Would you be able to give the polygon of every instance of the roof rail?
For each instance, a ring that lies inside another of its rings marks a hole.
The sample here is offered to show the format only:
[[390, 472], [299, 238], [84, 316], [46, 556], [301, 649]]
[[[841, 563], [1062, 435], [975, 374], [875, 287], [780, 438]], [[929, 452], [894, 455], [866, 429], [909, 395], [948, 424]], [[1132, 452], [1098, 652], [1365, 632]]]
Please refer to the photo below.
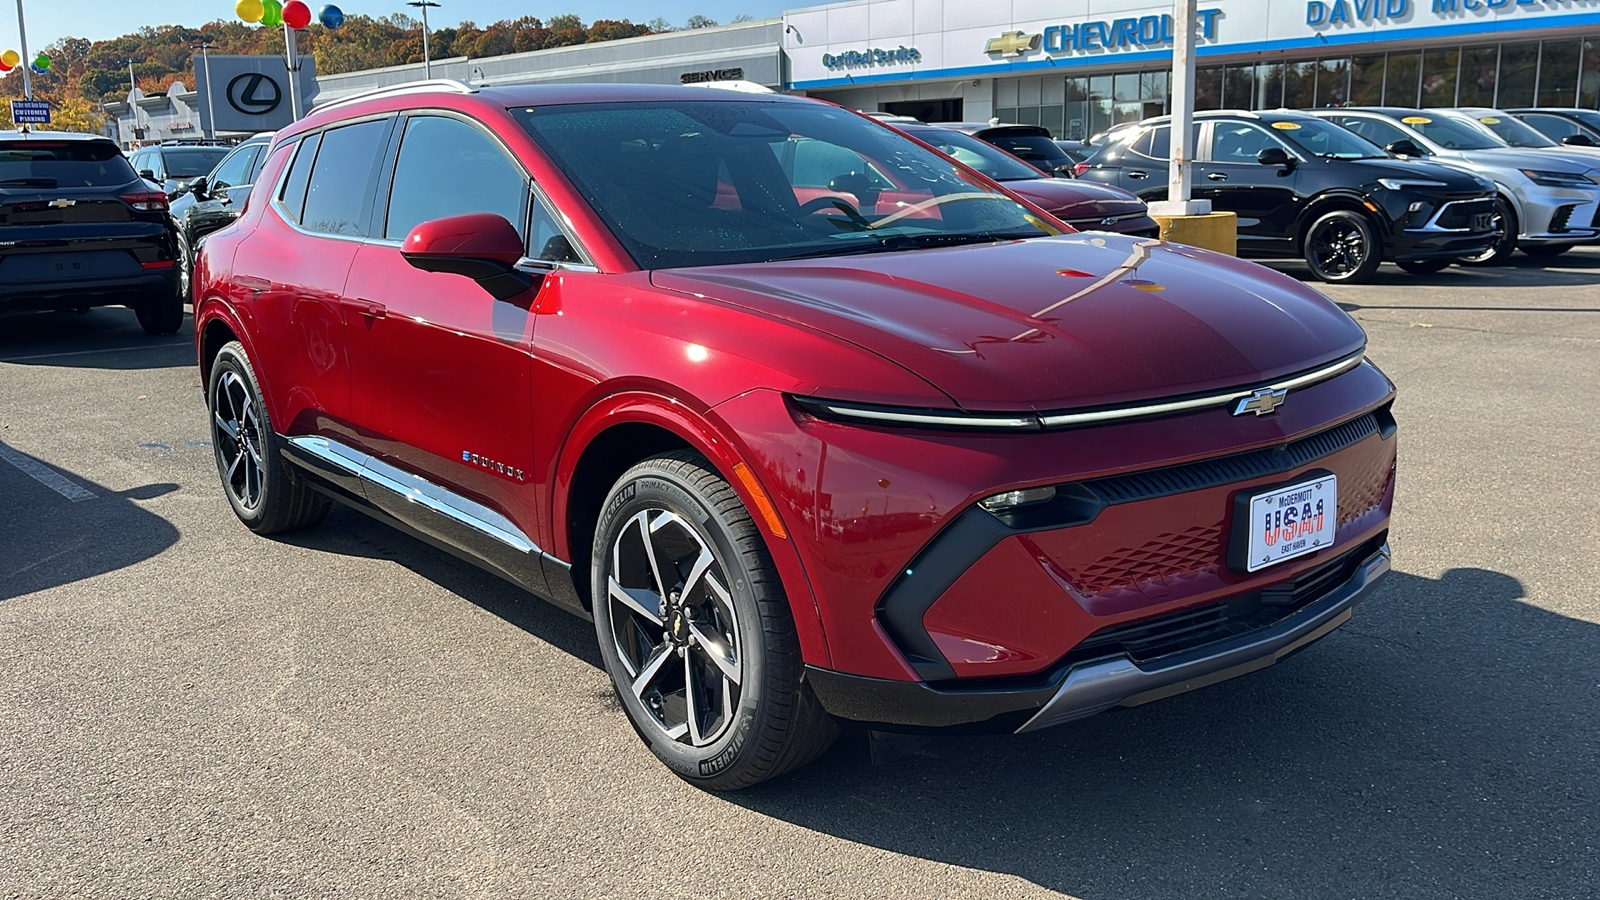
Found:
[[468, 83], [454, 79], [428, 79], [383, 87], [361, 92], [337, 99], [314, 107], [312, 113], [359, 101], [385, 96], [402, 95], [415, 93], [446, 92], [461, 94], [478, 93], [478, 88]]

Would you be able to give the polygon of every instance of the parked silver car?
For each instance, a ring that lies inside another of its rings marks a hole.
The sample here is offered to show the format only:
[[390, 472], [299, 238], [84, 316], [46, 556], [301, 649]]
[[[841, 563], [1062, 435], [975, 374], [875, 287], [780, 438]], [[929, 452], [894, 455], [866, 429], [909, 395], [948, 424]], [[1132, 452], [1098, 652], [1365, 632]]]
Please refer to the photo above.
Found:
[[1451, 116], [1488, 131], [1510, 146], [1516, 148], [1559, 151], [1574, 158], [1583, 157], [1593, 160], [1600, 160], [1600, 146], [1595, 145], [1559, 143], [1508, 112], [1484, 107], [1464, 107], [1447, 109], [1433, 109], [1428, 112]]
[[1551, 257], [1600, 236], [1600, 161], [1555, 150], [1513, 148], [1490, 132], [1433, 110], [1381, 107], [1307, 110], [1312, 114], [1345, 127], [1397, 155], [1447, 164], [1492, 180], [1498, 188], [1495, 215], [1501, 238], [1482, 254], [1463, 260], [1476, 263], [1504, 262], [1516, 248], [1534, 257]]

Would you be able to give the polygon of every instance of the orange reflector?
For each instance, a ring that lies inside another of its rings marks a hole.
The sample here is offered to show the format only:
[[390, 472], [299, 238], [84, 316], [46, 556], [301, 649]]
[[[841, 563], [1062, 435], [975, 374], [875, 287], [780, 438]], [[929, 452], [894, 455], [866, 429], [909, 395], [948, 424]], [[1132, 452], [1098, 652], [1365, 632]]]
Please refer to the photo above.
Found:
[[1363, 201], [1363, 205], [1373, 212], [1380, 212], [1380, 209], [1370, 201]]
[[733, 472], [752, 497], [758, 511], [774, 535], [780, 538], [787, 538], [787, 534], [771, 502], [758, 483], [746, 464], [741, 462], [734, 465]]
[[148, 269], [168, 268], [175, 266], [175, 261], [171, 260], [164, 261], [144, 262], [141, 264], [143, 268]]

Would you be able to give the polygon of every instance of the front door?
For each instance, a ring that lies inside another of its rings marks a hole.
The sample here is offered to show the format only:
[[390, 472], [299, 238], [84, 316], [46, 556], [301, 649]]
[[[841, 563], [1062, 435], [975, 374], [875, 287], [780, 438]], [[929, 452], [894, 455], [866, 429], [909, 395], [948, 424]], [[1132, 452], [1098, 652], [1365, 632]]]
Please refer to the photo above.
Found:
[[1211, 123], [1210, 152], [1194, 169], [1193, 192], [1195, 198], [1211, 200], [1213, 210], [1234, 212], [1237, 218], [1240, 255], [1282, 255], [1293, 253], [1294, 236], [1289, 233], [1301, 207], [1295, 189], [1298, 171], [1294, 168], [1278, 165], [1264, 165], [1257, 160], [1257, 153], [1273, 146], [1295, 154], [1257, 123], [1217, 119]]

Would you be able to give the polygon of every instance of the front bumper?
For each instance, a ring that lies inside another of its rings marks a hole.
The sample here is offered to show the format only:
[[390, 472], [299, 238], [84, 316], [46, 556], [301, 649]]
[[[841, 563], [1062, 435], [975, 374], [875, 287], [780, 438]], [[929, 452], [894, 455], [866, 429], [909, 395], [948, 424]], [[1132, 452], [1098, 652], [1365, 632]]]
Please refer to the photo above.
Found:
[[1068, 664], [1042, 681], [953, 686], [860, 677], [809, 666], [805, 676], [823, 707], [837, 717], [891, 730], [949, 730], [969, 732], [1030, 732], [1090, 716], [1117, 707], [1132, 707], [1227, 680], [1272, 665], [1332, 632], [1351, 618], [1353, 608], [1374, 590], [1391, 569], [1391, 551], [1385, 542], [1376, 551], [1356, 562], [1350, 575], [1320, 597], [1271, 625], [1158, 659], [1138, 663], [1127, 655]]

